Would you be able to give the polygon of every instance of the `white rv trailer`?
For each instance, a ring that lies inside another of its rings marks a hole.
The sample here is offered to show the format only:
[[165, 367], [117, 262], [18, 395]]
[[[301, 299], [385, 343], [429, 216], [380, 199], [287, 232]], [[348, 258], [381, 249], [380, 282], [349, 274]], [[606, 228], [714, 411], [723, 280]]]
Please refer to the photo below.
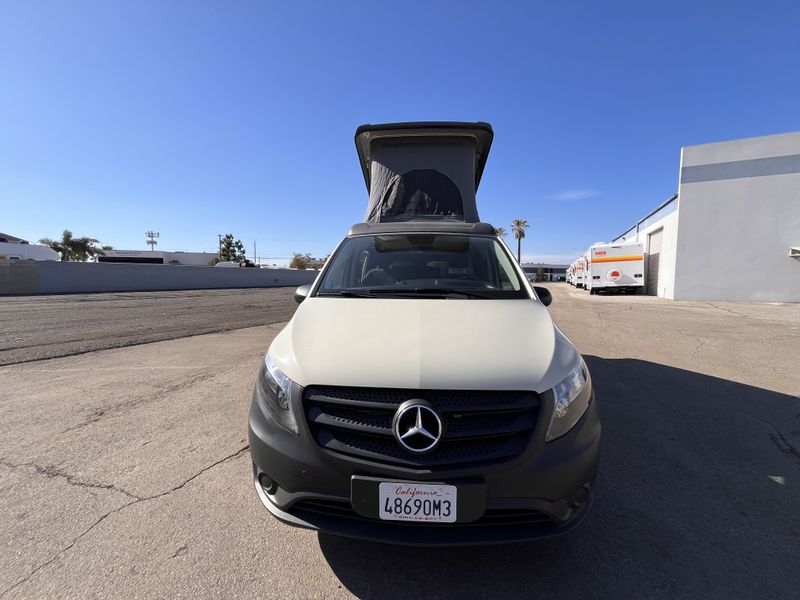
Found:
[[60, 255], [49, 247], [44, 245], [32, 244], [25, 242], [18, 243], [14, 242], [0, 242], [0, 261], [40, 260], [45, 260], [60, 261]]
[[586, 259], [586, 255], [582, 255], [577, 259], [576, 264], [575, 275], [576, 287], [581, 288], [585, 287], [585, 277], [587, 261]]
[[637, 289], [644, 287], [644, 265], [643, 244], [639, 242], [629, 242], [625, 243], [594, 243], [587, 252], [587, 263], [585, 273], [585, 288], [589, 290], [590, 294], [595, 294], [602, 289], [612, 289], [635, 293]]
[[571, 285], [573, 285], [574, 263], [572, 263], [567, 267], [566, 274], [566, 282]]

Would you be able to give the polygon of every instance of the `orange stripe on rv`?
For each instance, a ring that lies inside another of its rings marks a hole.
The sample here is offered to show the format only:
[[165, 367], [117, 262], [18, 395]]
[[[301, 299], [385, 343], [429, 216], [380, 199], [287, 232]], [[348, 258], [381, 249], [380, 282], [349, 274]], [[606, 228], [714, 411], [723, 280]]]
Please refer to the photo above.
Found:
[[630, 261], [643, 260], [643, 255], [631, 255], [629, 256], [622, 256], [600, 257], [593, 257], [591, 260], [592, 263], [623, 262], [626, 261]]

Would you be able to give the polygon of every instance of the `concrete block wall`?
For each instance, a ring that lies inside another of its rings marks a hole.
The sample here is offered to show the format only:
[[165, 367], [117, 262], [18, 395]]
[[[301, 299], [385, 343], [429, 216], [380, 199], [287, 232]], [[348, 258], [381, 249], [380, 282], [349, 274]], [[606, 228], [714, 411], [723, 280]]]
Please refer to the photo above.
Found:
[[312, 283], [319, 272], [308, 270], [206, 267], [141, 264], [112, 264], [46, 261], [21, 261], [0, 263], [0, 295], [17, 295], [149, 291], [297, 286]]

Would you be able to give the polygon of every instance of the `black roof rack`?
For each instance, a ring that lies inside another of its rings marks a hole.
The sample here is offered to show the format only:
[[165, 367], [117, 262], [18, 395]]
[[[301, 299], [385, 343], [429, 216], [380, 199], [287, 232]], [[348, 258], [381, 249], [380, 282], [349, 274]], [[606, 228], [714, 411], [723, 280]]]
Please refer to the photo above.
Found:
[[495, 229], [490, 223], [467, 223], [459, 221], [433, 220], [429, 221], [414, 220], [403, 222], [363, 223], [354, 224], [348, 232], [348, 236], [375, 234], [396, 233], [457, 233], [479, 235], [495, 235]]

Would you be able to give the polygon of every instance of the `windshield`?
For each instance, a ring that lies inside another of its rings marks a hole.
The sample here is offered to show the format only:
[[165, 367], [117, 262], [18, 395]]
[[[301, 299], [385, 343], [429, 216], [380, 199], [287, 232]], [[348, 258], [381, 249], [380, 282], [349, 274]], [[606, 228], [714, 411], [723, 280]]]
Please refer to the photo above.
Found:
[[498, 240], [490, 237], [468, 236], [448, 234], [388, 234], [349, 238], [344, 241], [328, 266], [317, 292], [321, 296], [380, 296], [459, 297], [489, 299], [529, 298], [528, 293], [520, 280], [509, 256]]

